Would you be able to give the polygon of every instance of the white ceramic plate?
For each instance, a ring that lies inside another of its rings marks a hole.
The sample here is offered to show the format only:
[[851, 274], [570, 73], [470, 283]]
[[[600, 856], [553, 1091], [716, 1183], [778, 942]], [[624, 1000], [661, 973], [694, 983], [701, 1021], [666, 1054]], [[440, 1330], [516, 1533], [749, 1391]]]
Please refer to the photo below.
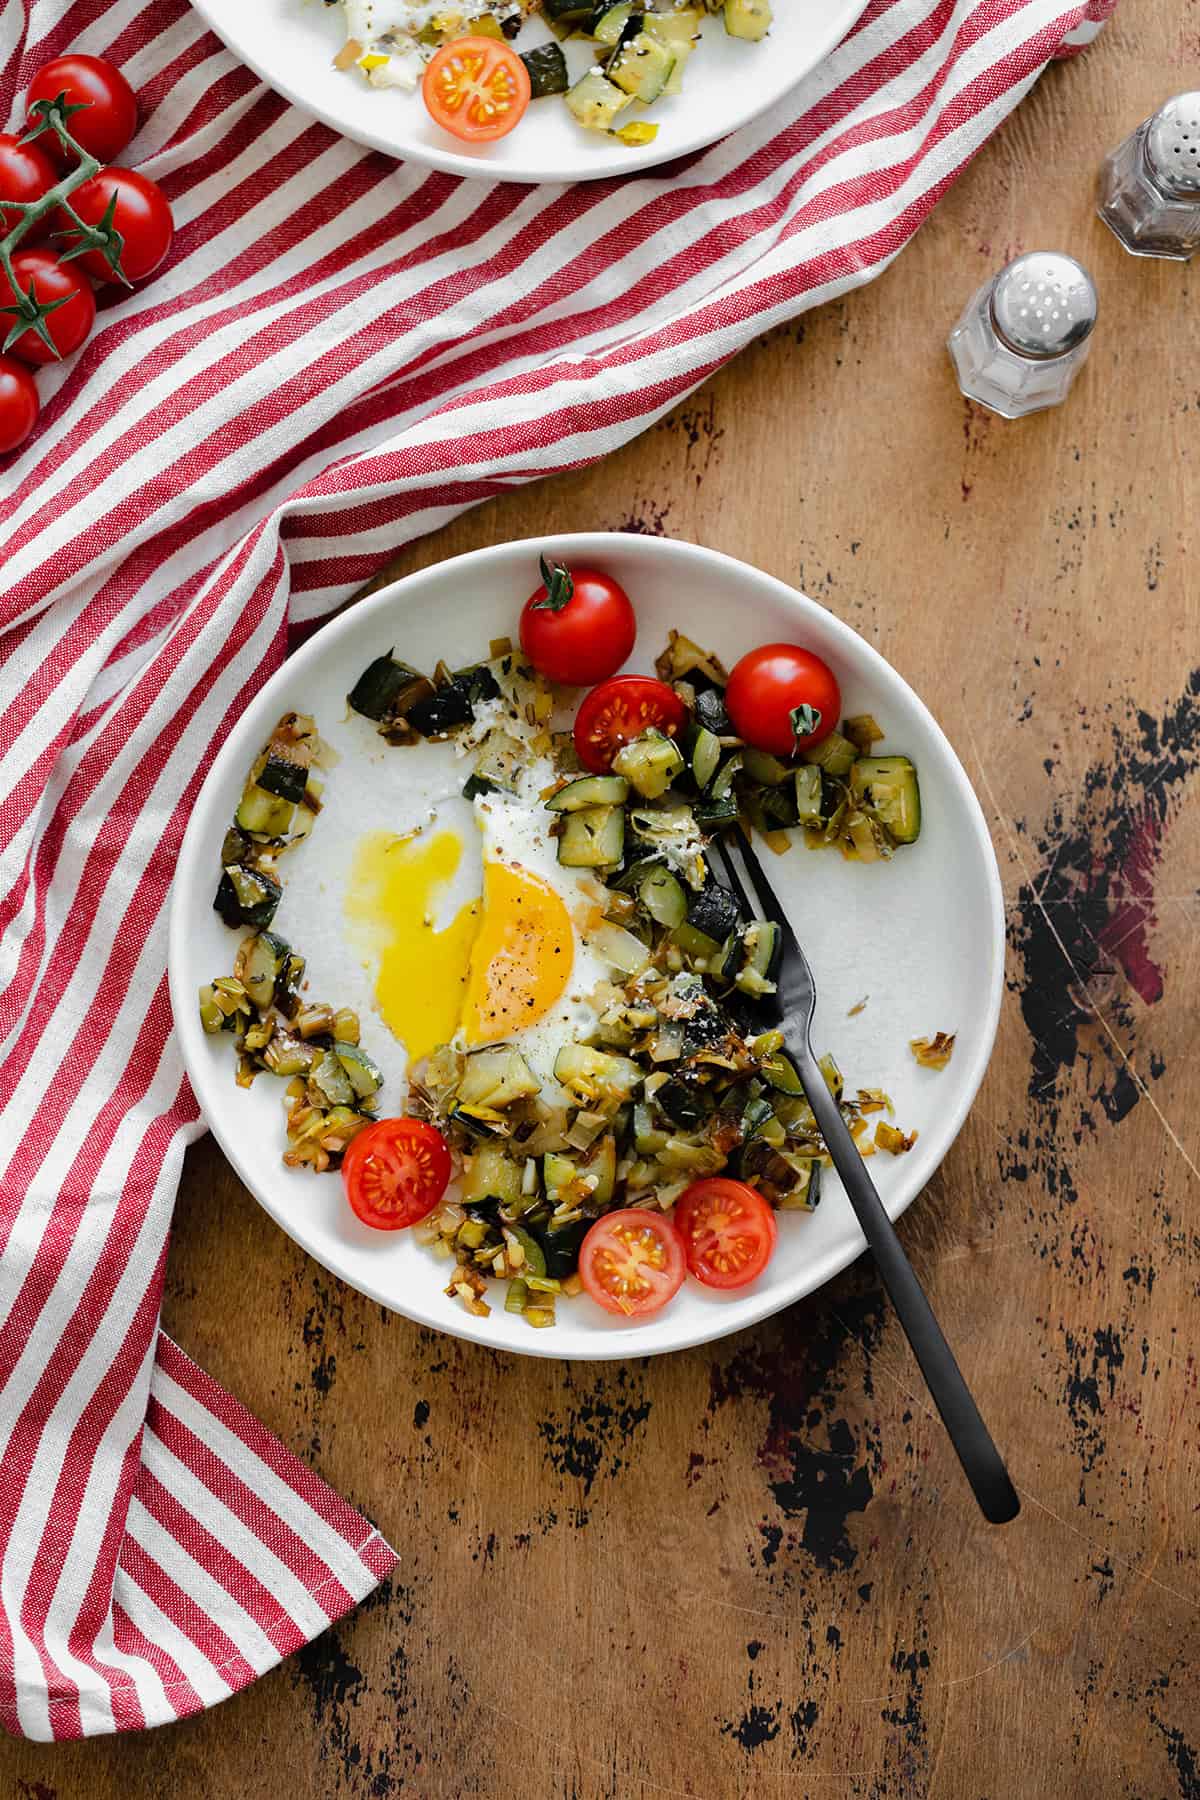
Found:
[[[816, 650], [839, 675], [846, 713], [872, 711], [889, 733], [884, 748], [910, 754], [919, 769], [924, 819], [920, 841], [885, 864], [862, 865], [800, 846], [767, 864], [807, 950], [821, 990], [813, 1041], [834, 1054], [850, 1086], [883, 1086], [894, 1099], [898, 1124], [920, 1132], [915, 1149], [899, 1159], [878, 1153], [870, 1165], [890, 1215], [899, 1215], [933, 1174], [957, 1134], [984, 1074], [998, 1021], [1004, 958], [1003, 904], [995, 857], [982, 813], [957, 757], [929, 711], [881, 656], [832, 614], [779, 581], [717, 553], [683, 543], [618, 534], [580, 534], [480, 550], [412, 575], [339, 616], [302, 647], [249, 705], [207, 777], [189, 823], [175, 882], [169, 945], [172, 1002], [188, 1073], [209, 1124], [241, 1178], [286, 1232], [336, 1275], [392, 1309], [450, 1333], [527, 1354], [600, 1359], [655, 1353], [702, 1343], [746, 1327], [802, 1297], [846, 1267], [864, 1245], [841, 1184], [828, 1172], [816, 1213], [780, 1215], [779, 1249], [762, 1279], [724, 1296], [688, 1280], [668, 1311], [644, 1323], [620, 1323], [584, 1297], [560, 1304], [557, 1326], [539, 1333], [503, 1311], [501, 1283], [488, 1318], [475, 1318], [442, 1294], [447, 1270], [405, 1232], [383, 1235], [360, 1225], [343, 1199], [341, 1179], [285, 1169], [281, 1084], [263, 1075], [248, 1092], [237, 1087], [229, 1041], [205, 1037], [197, 1018], [197, 989], [231, 966], [237, 939], [211, 910], [221, 839], [240, 796], [244, 775], [281, 713], [292, 708], [312, 713], [343, 753], [326, 791], [329, 802], [373, 780], [367, 750], [355, 757], [344, 694], [368, 661], [393, 645], [415, 666], [464, 665], [514, 629], [520, 606], [537, 583], [537, 553], [604, 567], [628, 589], [638, 613], [639, 639], [630, 667], [647, 672], [674, 625], [732, 662], [755, 643], [789, 638]], [[953, 1060], [941, 1074], [920, 1069], [910, 1054], [908, 1039], [942, 1029], [958, 1033]], [[375, 756], [418, 757], [421, 751], [388, 750], [368, 727], [357, 739]], [[291, 858], [319, 857], [320, 821]]]
[[[520, 125], [497, 144], [465, 146], [432, 122], [418, 93], [370, 88], [357, 71], [342, 72], [331, 65], [344, 39], [342, 7], [309, 0], [196, 0], [196, 8], [229, 49], [278, 92], [348, 137], [390, 154], [456, 174], [528, 182], [569, 182], [637, 171], [706, 147], [768, 109], [825, 58], [865, 10], [866, 0], [775, 0], [776, 18], [768, 40], [759, 46], [729, 39], [718, 16], [705, 22], [704, 41], [691, 60], [682, 93], [647, 110], [634, 107], [621, 117], [644, 117], [661, 124], [655, 143], [636, 149], [576, 125], [558, 96], [535, 102]], [[587, 43], [565, 45], [572, 80], [578, 78], [594, 60]], [[551, 38], [547, 27], [535, 18], [525, 26], [517, 47], [522, 51]]]

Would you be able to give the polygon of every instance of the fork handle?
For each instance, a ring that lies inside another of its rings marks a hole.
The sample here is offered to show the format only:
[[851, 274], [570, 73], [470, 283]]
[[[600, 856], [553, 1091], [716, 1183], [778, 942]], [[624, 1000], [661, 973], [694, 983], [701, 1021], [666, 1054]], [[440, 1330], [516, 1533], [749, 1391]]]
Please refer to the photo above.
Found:
[[1002, 1459], [990, 1435], [916, 1275], [809, 1045], [798, 1055], [792, 1050], [810, 1105], [834, 1163], [968, 1481], [986, 1519], [997, 1525], [1017, 1517], [1021, 1505]]

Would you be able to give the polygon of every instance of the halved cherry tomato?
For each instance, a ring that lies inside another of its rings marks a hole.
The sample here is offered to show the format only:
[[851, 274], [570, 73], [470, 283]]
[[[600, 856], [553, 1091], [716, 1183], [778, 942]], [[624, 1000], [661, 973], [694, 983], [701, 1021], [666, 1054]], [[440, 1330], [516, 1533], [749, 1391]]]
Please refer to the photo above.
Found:
[[579, 1274], [586, 1292], [603, 1308], [626, 1317], [653, 1314], [662, 1308], [678, 1291], [685, 1274], [684, 1248], [677, 1233], [665, 1215], [634, 1208], [612, 1212], [599, 1219], [587, 1232], [580, 1249]]
[[[53, 101], [63, 94], [67, 102], [81, 107], [66, 119], [66, 129], [80, 146], [102, 163], [115, 159], [135, 135], [138, 125], [137, 106], [132, 88], [120, 69], [103, 58], [72, 52], [52, 60], [36, 72], [28, 92], [27, 107], [32, 124], [38, 121], [32, 105], [37, 100]], [[67, 158], [54, 131], [47, 129], [35, 141], [54, 160], [65, 164]]]
[[543, 586], [526, 602], [520, 617], [520, 644], [536, 670], [553, 682], [586, 687], [612, 675], [630, 655], [636, 638], [636, 621], [632, 605], [623, 588], [603, 572], [587, 568], [570, 569], [542, 558]]
[[531, 84], [528, 70], [517, 54], [502, 41], [480, 37], [462, 37], [443, 46], [427, 65], [422, 85], [423, 100], [436, 123], [466, 142], [494, 141], [508, 134], [519, 123], [531, 100]]
[[[57, 178], [55, 169], [41, 147], [41, 140], [22, 144], [14, 134], [0, 132], [0, 201], [14, 201], [30, 204], [41, 198], [54, 185]], [[0, 206], [0, 232], [8, 234], [23, 216], [16, 208]]]
[[[96, 308], [93, 288], [73, 263], [61, 264], [49, 249], [20, 250], [11, 259], [21, 295], [27, 299], [31, 288], [37, 301], [51, 308], [43, 322], [52, 342], [48, 344], [32, 324], [7, 348], [10, 355], [35, 365], [48, 364], [75, 351], [87, 339], [95, 319]], [[18, 322], [17, 299], [7, 278], [0, 276], [0, 315], [7, 330]]]
[[[97, 228], [107, 221], [112, 231], [120, 236], [119, 259], [121, 268], [130, 284], [147, 278], [166, 257], [173, 237], [173, 220], [168, 201], [159, 185], [136, 170], [114, 167], [103, 169], [73, 192], [69, 202], [76, 216], [86, 224]], [[121, 280], [101, 248], [92, 248], [73, 260], [96, 281], [117, 283]], [[80, 239], [70, 216], [61, 210], [56, 211], [56, 227], [70, 247]]]
[[384, 1119], [364, 1128], [350, 1141], [343, 1156], [342, 1171], [347, 1197], [354, 1212], [367, 1225], [385, 1231], [412, 1225], [427, 1216], [442, 1197], [452, 1172], [449, 1148], [441, 1133], [427, 1121], [411, 1118]]
[[771, 643], [749, 652], [733, 667], [725, 693], [725, 705], [737, 734], [753, 747], [786, 757], [817, 745], [835, 729], [842, 713], [839, 684], [830, 668], [813, 653], [788, 643]]
[[674, 1223], [683, 1242], [688, 1271], [707, 1286], [725, 1289], [741, 1287], [756, 1279], [768, 1265], [777, 1243], [777, 1227], [774, 1212], [760, 1193], [746, 1183], [726, 1178], [706, 1178], [691, 1184], [677, 1200], [674, 1210]]
[[688, 715], [684, 702], [668, 685], [654, 678], [634, 675], [612, 677], [591, 690], [581, 703], [574, 725], [574, 743], [581, 763], [591, 773], [607, 773], [618, 750], [651, 727], [673, 738], [687, 725]]

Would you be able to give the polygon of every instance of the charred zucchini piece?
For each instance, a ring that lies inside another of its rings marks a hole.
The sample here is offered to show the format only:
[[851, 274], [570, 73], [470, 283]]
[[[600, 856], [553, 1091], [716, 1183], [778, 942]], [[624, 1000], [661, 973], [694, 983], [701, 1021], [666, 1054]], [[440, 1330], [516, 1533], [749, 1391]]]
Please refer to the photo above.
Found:
[[703, 792], [715, 774], [720, 760], [721, 748], [718, 737], [704, 726], [694, 727], [689, 748], [690, 761], [693, 778], [698, 789]]
[[471, 721], [473, 717], [473, 708], [468, 685], [462, 678], [454, 678], [448, 683], [410, 706], [405, 715], [408, 724], [426, 738], [443, 736]]
[[803, 1160], [795, 1157], [784, 1151], [784, 1159], [791, 1163], [796, 1172], [796, 1184], [779, 1197], [779, 1210], [796, 1210], [815, 1211], [820, 1199], [821, 1166], [814, 1160]]
[[692, 965], [716, 969], [722, 953], [722, 943], [686, 920], [671, 931], [671, 938]]
[[618, 0], [618, 4], [599, 7], [589, 27], [589, 35], [607, 48], [615, 49], [632, 18], [638, 17], [638, 29], [641, 29], [642, 21], [640, 14], [635, 15], [632, 0]]
[[579, 124], [588, 130], [606, 131], [610, 129], [618, 113], [631, 102], [631, 96], [605, 77], [599, 69], [590, 69], [567, 93], [564, 102]]
[[624, 745], [613, 759], [613, 768], [617, 775], [625, 778], [643, 798], [656, 799], [665, 794], [672, 781], [684, 769], [684, 757], [678, 745], [671, 739], [656, 730], [648, 730], [633, 741]]
[[733, 728], [726, 709], [722, 690], [714, 687], [697, 692], [694, 711], [695, 723], [719, 738], [733, 735]]
[[260, 928], [270, 926], [282, 897], [281, 884], [264, 871], [235, 864], [223, 869], [213, 906], [227, 926], [234, 927], [244, 924]]
[[590, 806], [567, 814], [563, 834], [558, 840], [557, 858], [560, 864], [570, 867], [613, 867], [621, 862], [624, 836], [624, 810], [618, 806]]
[[701, 1124], [710, 1110], [705, 1093], [693, 1083], [683, 1078], [672, 1078], [657, 1089], [654, 1098], [662, 1113], [677, 1126], [686, 1130]]
[[769, 0], [725, 0], [724, 10], [724, 23], [727, 34], [736, 38], [751, 41], [760, 41], [766, 36], [772, 22], [772, 9]]
[[292, 803], [297, 803], [303, 800], [308, 785], [309, 771], [306, 764], [296, 761], [286, 754], [282, 746], [272, 744], [269, 748], [264, 766], [257, 776], [257, 785], [270, 793]]
[[542, 15], [551, 23], [578, 25], [585, 23], [594, 11], [594, 6], [587, 0], [543, 0]]
[[850, 791], [854, 800], [872, 809], [897, 843], [912, 844], [919, 838], [921, 823], [921, 804], [916, 770], [907, 756], [859, 757], [850, 770]]
[[520, 54], [529, 74], [532, 99], [566, 93], [570, 85], [566, 62], [562, 51], [557, 43], [547, 43]]
[[300, 988], [305, 969], [305, 958], [289, 950], [275, 987], [275, 1004], [288, 1019], [294, 1018], [301, 1004]]
[[633, 35], [625, 37], [606, 66], [605, 72], [609, 81], [642, 104], [649, 104], [662, 94], [671, 76], [675, 62], [674, 50], [642, 30]]
[[572, 1274], [577, 1267], [580, 1246], [593, 1221], [590, 1216], [584, 1216], [555, 1227], [553, 1219], [526, 1226], [541, 1246], [545, 1260], [545, 1273], [548, 1278], [562, 1280]]
[[583, 1176], [594, 1181], [591, 1193], [591, 1203], [600, 1209], [612, 1201], [615, 1184], [617, 1159], [615, 1138], [610, 1134], [605, 1134], [593, 1148], [580, 1171]]
[[540, 1083], [518, 1051], [501, 1047], [479, 1050], [468, 1056], [458, 1087], [458, 1103], [468, 1107], [485, 1107], [501, 1110], [521, 1099], [536, 1095], [540, 1090]]
[[295, 811], [294, 803], [266, 790], [252, 780], [247, 782], [235, 815], [235, 822], [240, 829], [254, 837], [279, 838], [287, 836], [292, 824]]
[[261, 1013], [265, 1013], [273, 1006], [277, 985], [283, 976], [290, 949], [284, 941], [267, 930], [261, 930], [242, 944], [238, 956], [238, 976], [251, 1000]]
[[558, 812], [574, 812], [586, 807], [623, 805], [628, 797], [629, 784], [622, 776], [588, 776], [569, 782], [545, 802], [547, 809]]
[[792, 1097], [804, 1097], [803, 1085], [794, 1064], [784, 1051], [776, 1050], [760, 1064], [761, 1074], [774, 1090]]
[[698, 9], [677, 7], [676, 11], [648, 14], [644, 24], [648, 35], [665, 44], [671, 51], [675, 59], [673, 68], [664, 90], [667, 95], [678, 94], [682, 89], [682, 77], [688, 60], [700, 41], [700, 31], [703, 15]]
[[488, 1199], [498, 1200], [503, 1206], [517, 1205], [522, 1199], [522, 1165], [507, 1155], [499, 1145], [481, 1144], [472, 1154], [462, 1176], [460, 1200], [468, 1208]]
[[732, 792], [720, 796], [704, 795], [695, 803], [694, 814], [697, 825], [706, 832], [717, 831], [734, 822], [738, 816], [738, 803]]
[[682, 886], [675, 876], [660, 863], [651, 867], [641, 881], [638, 890], [639, 901], [651, 918], [659, 924], [671, 928], [683, 926], [687, 915], [687, 900]]
[[735, 975], [735, 984], [754, 998], [773, 990], [780, 957], [782, 933], [779, 925], [772, 921], [754, 920], [746, 927], [742, 937], [744, 958], [741, 970]]
[[396, 702], [406, 689], [417, 684], [432, 687], [418, 671], [394, 657], [394, 652], [390, 651], [371, 662], [357, 680], [347, 697], [350, 708], [377, 723], [396, 711]]
[[[479, 663], [455, 672], [454, 683], [464, 688], [472, 705], [500, 697], [500, 688], [492, 668], [486, 663]], [[560, 55], [555, 44], [544, 47]]]
[[499, 791], [497, 783], [476, 773], [472, 773], [463, 784], [462, 793], [465, 798], [472, 799], [480, 795]]
[[702, 889], [691, 896], [687, 913], [687, 923], [719, 944], [741, 923], [741, 911], [737, 900], [728, 888], [710, 878]]
[[308, 1081], [324, 1098], [329, 1105], [352, 1107], [354, 1103], [354, 1090], [349, 1077], [341, 1062], [331, 1049], [323, 1053], [309, 1073]]
[[848, 775], [859, 753], [853, 743], [835, 730], [813, 748], [802, 753], [802, 759], [805, 763], [819, 766], [827, 775], [843, 778]]
[[335, 1040], [333, 1050], [347, 1076], [359, 1102], [369, 1100], [378, 1092], [383, 1080], [382, 1072], [374, 1061], [359, 1045]]

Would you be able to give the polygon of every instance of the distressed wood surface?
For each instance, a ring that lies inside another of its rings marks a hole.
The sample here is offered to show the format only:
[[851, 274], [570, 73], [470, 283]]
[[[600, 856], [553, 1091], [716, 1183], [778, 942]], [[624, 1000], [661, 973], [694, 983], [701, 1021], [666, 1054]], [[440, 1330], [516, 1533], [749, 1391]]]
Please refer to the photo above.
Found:
[[[1196, 958], [1200, 847], [1194, 800], [1200, 758], [1194, 272], [1126, 258], [1091, 214], [1092, 175], [1103, 149], [1200, 68], [1196, 11], [1171, 0], [1128, 0], [1090, 54], [1049, 74], [881, 282], [755, 345], [656, 429], [600, 467], [502, 498], [402, 555], [396, 574], [468, 548], [545, 530], [604, 527], [664, 533], [721, 547], [803, 587], [875, 642], [931, 703], [967, 762], [993, 829], [1009, 903], [1009, 989], [994, 1063], [967, 1128], [901, 1231], [1020, 1484], [1023, 1516], [1002, 1532], [980, 1524], [870, 1265], [752, 1333], [673, 1358], [599, 1367], [516, 1360], [416, 1328], [341, 1287], [276, 1230], [207, 1143], [189, 1155], [171, 1256], [164, 1322], [185, 1347], [377, 1522], [402, 1552], [398, 1575], [345, 1623], [209, 1716], [138, 1739], [0, 1750], [7, 1791], [25, 1800], [521, 1795], [531, 1800], [842, 1796], [1007, 1800], [1053, 1795], [1152, 1800], [1200, 1797], [1195, 1314], [1197, 1289]], [[941, 342], [967, 292], [1010, 253], [1045, 244], [1072, 248], [1096, 271], [1103, 307], [1093, 357], [1066, 408], [1018, 426], [991, 419], [958, 397]]]

